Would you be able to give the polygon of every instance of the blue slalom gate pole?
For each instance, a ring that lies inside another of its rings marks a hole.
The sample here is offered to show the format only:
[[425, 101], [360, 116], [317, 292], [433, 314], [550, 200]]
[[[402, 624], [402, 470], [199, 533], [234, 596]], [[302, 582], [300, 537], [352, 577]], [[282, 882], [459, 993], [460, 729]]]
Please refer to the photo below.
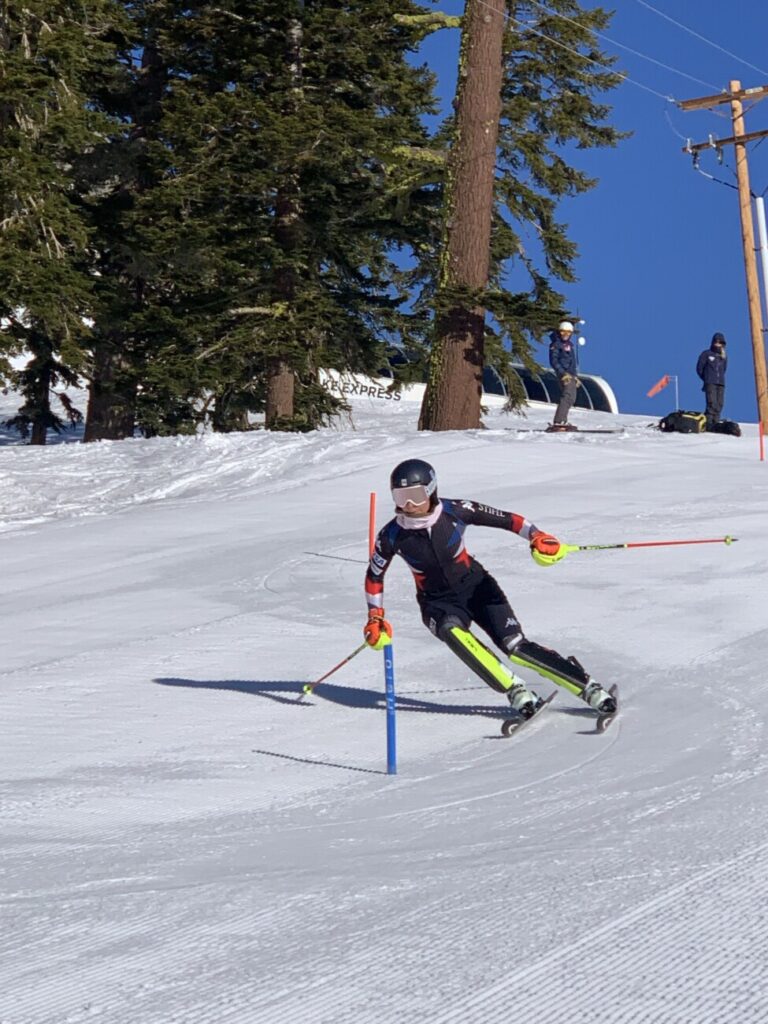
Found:
[[387, 774], [392, 775], [397, 774], [396, 742], [395, 691], [394, 665], [393, 654], [393, 646], [391, 643], [384, 648], [385, 683], [386, 703], [387, 756]]
[[[393, 775], [397, 773], [396, 752], [395, 686], [394, 671], [393, 646], [391, 642], [383, 648], [385, 675], [387, 750], [387, 773]], [[375, 539], [376, 493], [371, 491], [369, 503], [369, 558], [374, 551]]]

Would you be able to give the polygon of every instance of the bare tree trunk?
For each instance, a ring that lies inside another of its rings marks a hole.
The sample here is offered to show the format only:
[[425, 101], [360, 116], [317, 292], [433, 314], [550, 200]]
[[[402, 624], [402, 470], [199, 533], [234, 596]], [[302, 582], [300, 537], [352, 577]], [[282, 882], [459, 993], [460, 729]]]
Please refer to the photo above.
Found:
[[51, 371], [50, 364], [45, 364], [40, 370], [34, 385], [34, 403], [35, 413], [32, 420], [30, 441], [30, 445], [47, 445], [47, 431], [51, 417], [50, 412], [50, 403]]
[[[301, 207], [297, 174], [291, 171], [286, 174], [277, 196], [275, 219], [275, 238], [285, 257], [285, 265], [276, 271], [273, 292], [274, 301], [285, 305], [289, 318], [296, 291], [295, 273], [290, 260], [296, 249], [300, 227]], [[267, 429], [279, 429], [293, 419], [295, 412], [295, 375], [285, 358], [277, 356], [268, 368], [265, 425]], [[299, 19], [293, 19], [288, 30], [287, 53], [294, 87], [290, 105], [297, 104], [301, 98], [303, 25]], [[303, 1], [298, 6], [303, 11]]]
[[118, 440], [132, 437], [134, 431], [136, 400], [136, 386], [122, 386], [116, 382], [122, 363], [121, 357], [114, 347], [100, 344], [94, 354], [94, 371], [90, 387], [83, 441], [88, 442], [100, 440]]
[[456, 108], [455, 136], [449, 159], [445, 193], [443, 246], [435, 331], [427, 386], [418, 427], [423, 430], [471, 429], [479, 427], [484, 357], [485, 309], [460, 296], [462, 291], [467, 294], [481, 292], [488, 284], [495, 170], [503, 78], [503, 46], [506, 0], [467, 0], [463, 21]]
[[285, 362], [278, 360], [273, 365], [269, 374], [266, 408], [266, 425], [268, 429], [280, 429], [280, 424], [293, 418], [294, 412], [295, 377], [293, 372]]
[[[273, 291], [273, 301], [284, 305], [287, 310], [286, 323], [290, 323], [291, 309], [296, 289], [295, 274], [289, 263], [292, 252], [296, 246], [299, 227], [300, 209], [297, 184], [292, 181], [280, 190], [276, 202], [275, 238], [286, 257], [287, 265], [275, 271]], [[279, 429], [294, 418], [295, 374], [285, 359], [277, 355], [268, 367], [265, 425], [267, 429]]]

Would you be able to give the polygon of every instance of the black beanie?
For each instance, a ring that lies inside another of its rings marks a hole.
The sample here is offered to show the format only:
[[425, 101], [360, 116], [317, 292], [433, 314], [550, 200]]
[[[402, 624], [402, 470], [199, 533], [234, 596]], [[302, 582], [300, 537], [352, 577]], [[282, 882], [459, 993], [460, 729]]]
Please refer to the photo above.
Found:
[[713, 336], [711, 344], [713, 345], [719, 342], [724, 346], [726, 345], [726, 339], [722, 333], [716, 332]]

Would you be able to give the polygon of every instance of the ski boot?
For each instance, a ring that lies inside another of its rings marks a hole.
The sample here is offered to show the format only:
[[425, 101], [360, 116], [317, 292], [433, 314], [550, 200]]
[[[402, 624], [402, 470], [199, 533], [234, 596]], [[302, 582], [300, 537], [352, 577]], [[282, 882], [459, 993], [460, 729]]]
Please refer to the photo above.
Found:
[[595, 681], [590, 679], [582, 692], [581, 697], [587, 704], [601, 715], [605, 715], [614, 714], [617, 709], [617, 703], [615, 697], [606, 691]]
[[507, 691], [507, 697], [512, 708], [515, 712], [523, 718], [527, 719], [532, 717], [544, 703], [543, 699], [536, 694], [528, 690], [522, 682], [518, 681]]

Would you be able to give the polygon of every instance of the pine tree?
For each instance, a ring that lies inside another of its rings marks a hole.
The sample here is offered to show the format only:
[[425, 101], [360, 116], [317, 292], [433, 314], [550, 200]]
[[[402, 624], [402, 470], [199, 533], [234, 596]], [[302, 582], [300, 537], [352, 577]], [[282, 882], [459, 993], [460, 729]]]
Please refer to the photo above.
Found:
[[415, 9], [410, 0], [341, 4], [327, 0], [225, 0], [215, 3], [156, 0], [131, 5], [146, 70], [132, 68], [128, 88], [112, 96], [113, 109], [124, 113], [128, 130], [105, 147], [104, 160], [120, 168], [120, 179], [92, 210], [95, 235], [100, 239], [97, 317], [88, 437], [135, 419], [146, 434], [190, 429], [207, 417], [217, 429], [241, 429], [252, 412], [267, 410], [268, 425], [302, 430], [320, 423], [340, 405], [319, 384], [320, 367], [371, 371], [383, 362], [381, 338], [396, 334], [409, 317], [399, 311], [408, 279], [391, 261], [391, 247], [429, 233], [435, 203], [416, 189], [403, 189], [393, 149], [427, 142], [420, 118], [432, 105], [431, 77], [406, 63], [417, 34], [395, 23], [393, 13]]
[[[143, 396], [152, 382], [155, 357], [172, 328], [166, 302], [173, 279], [170, 256], [173, 246], [164, 236], [165, 223], [157, 223], [142, 208], [162, 181], [173, 152], [162, 146], [158, 127], [169, 76], [158, 43], [159, 27], [151, 13], [155, 5], [140, 0], [125, 7], [130, 17], [132, 47], [121, 55], [121, 62], [105, 93], [104, 102], [117, 120], [115, 128], [95, 151], [86, 172], [104, 186], [90, 190], [92, 198], [86, 205], [93, 238], [97, 314], [91, 338], [92, 367], [84, 441], [133, 437]], [[174, 401], [150, 402], [150, 422], [174, 421]], [[175, 425], [183, 430], [186, 417], [176, 415]], [[162, 266], [170, 269], [167, 278], [160, 273]], [[159, 432], [150, 426], [144, 433]]]
[[390, 247], [410, 236], [417, 237], [424, 224], [402, 193], [393, 193], [397, 146], [423, 145], [428, 141], [419, 116], [431, 108], [431, 81], [404, 59], [417, 36], [396, 23], [394, 14], [413, 11], [414, 5], [406, 0], [368, 0], [353, 5], [323, 2], [262, 4], [261, 30], [266, 32], [270, 73], [263, 82], [260, 136], [269, 143], [263, 171], [269, 216], [262, 242], [267, 255], [256, 311], [248, 316], [255, 336], [265, 377], [267, 426], [301, 428], [317, 425], [336, 406], [318, 387], [319, 367], [371, 371], [383, 362], [379, 336], [403, 327], [397, 298], [388, 293], [400, 277], [390, 258]]
[[[77, 161], [94, 147], [109, 125], [97, 99], [99, 91], [112, 72], [115, 50], [124, 30], [121, 6], [109, 0], [69, 2], [65, 0], [26, 0], [22, 3], [4, 2], [0, 8], [0, 312], [9, 324], [0, 335], [0, 345], [6, 356], [24, 352], [30, 357], [25, 369], [15, 376], [5, 362], [5, 381], [17, 386], [26, 400], [12, 423], [35, 444], [45, 444], [48, 429], [59, 431], [67, 424], [51, 407], [50, 396], [56, 385], [75, 386], [87, 361], [88, 318], [94, 313], [88, 229], [79, 204], [80, 197], [74, 181]], [[68, 421], [76, 421], [79, 413], [64, 402]]]
[[[577, 249], [555, 217], [558, 199], [591, 189], [597, 183], [566, 162], [563, 148], [574, 142], [579, 149], [614, 145], [622, 135], [604, 122], [610, 110], [592, 97], [616, 86], [621, 78], [609, 70], [614, 60], [599, 52], [594, 34], [607, 25], [610, 16], [599, 8], [585, 12], [574, 0], [553, 0], [547, 5], [509, 0], [467, 0], [462, 27], [463, 39], [455, 118], [447, 128], [449, 173], [443, 204], [444, 233], [429, 379], [420, 420], [421, 429], [461, 429], [480, 425], [480, 381], [487, 348], [509, 384], [509, 354], [502, 342], [511, 341], [514, 355], [532, 364], [530, 337], [538, 337], [563, 311], [563, 297], [554, 289], [554, 280], [573, 282]], [[485, 167], [484, 183], [488, 182], [487, 145], [495, 126], [490, 82], [482, 80], [473, 91], [472, 80], [495, 67], [495, 53], [478, 66], [471, 61], [476, 40], [489, 36], [497, 41], [503, 25], [503, 76], [501, 85], [493, 208], [482, 216], [462, 199], [467, 187], [460, 175], [471, 177], [475, 166]], [[487, 134], [472, 135], [465, 127], [478, 93], [486, 104], [479, 117], [486, 119]], [[512, 294], [501, 285], [506, 275], [524, 269], [530, 281], [528, 290]], [[540, 253], [526, 253], [520, 231], [525, 223], [532, 223], [538, 231]], [[492, 215], [486, 271], [479, 249], [477, 222], [482, 219], [487, 237], [488, 214]]]

